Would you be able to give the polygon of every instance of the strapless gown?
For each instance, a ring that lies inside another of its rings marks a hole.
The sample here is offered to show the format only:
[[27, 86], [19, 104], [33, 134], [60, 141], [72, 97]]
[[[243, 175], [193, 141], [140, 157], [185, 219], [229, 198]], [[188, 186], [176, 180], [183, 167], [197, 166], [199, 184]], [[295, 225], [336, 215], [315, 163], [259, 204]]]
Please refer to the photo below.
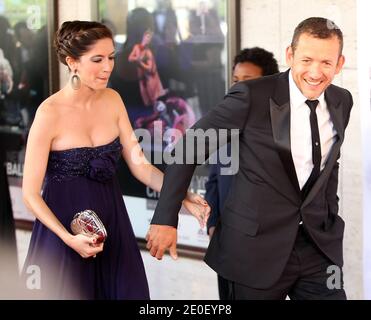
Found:
[[[135, 237], [120, 190], [118, 181], [115, 176], [116, 166], [121, 154], [122, 147], [118, 138], [103, 146], [74, 148], [61, 151], [50, 151], [42, 196], [48, 206], [67, 230], [71, 232], [70, 224], [75, 213], [88, 209], [95, 211], [105, 226], [108, 235], [104, 245], [104, 250], [94, 258], [83, 258], [40, 222], [36, 220], [34, 225], [29, 248], [22, 274], [26, 285], [31, 298], [64, 299], [149, 299], [149, 291], [143, 263]], [[40, 279], [34, 277], [40, 275]]]

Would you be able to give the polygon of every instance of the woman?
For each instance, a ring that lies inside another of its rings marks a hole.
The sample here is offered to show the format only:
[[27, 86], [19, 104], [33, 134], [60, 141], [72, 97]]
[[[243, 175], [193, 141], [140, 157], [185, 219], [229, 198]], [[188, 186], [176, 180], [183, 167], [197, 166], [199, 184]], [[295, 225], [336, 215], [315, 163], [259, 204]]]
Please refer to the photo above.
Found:
[[[135, 177], [154, 190], [160, 191], [164, 175], [144, 158], [139, 144], [135, 137], [123, 102], [116, 92], [106, 87], [114, 65], [114, 47], [111, 31], [102, 24], [95, 22], [74, 21], [64, 23], [56, 34], [55, 45], [57, 54], [61, 62], [67, 65], [72, 74], [70, 82], [66, 86], [43, 102], [39, 107], [28, 137], [24, 170], [23, 187], [24, 201], [36, 217], [29, 250], [24, 269], [24, 276], [35, 270], [41, 275], [38, 293], [40, 297], [51, 299], [72, 299], [76, 298], [93, 299], [149, 299], [149, 292], [143, 264], [121, 194], [118, 182], [114, 175], [117, 161], [121, 155]], [[73, 235], [70, 231], [70, 224], [74, 214], [87, 209], [95, 211], [106, 227], [108, 236], [104, 244], [84, 235]], [[204, 224], [210, 209], [205, 201], [197, 195], [189, 194], [184, 203], [185, 207]], [[40, 191], [43, 186], [42, 197]]]
[[153, 35], [152, 31], [148, 30], [144, 33], [141, 43], [135, 44], [128, 58], [130, 62], [137, 63], [137, 70], [139, 81], [140, 86], [140, 90], [144, 105], [149, 106], [153, 106], [156, 100], [160, 97], [166, 94], [166, 90], [164, 90], [158, 73], [155, 58], [152, 52], [149, 47]]

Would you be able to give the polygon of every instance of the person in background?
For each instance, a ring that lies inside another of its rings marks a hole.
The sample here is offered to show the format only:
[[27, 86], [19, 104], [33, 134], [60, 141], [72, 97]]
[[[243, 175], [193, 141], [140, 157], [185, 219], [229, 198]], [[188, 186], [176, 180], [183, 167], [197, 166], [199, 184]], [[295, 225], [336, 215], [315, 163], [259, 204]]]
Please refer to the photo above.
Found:
[[140, 90], [144, 104], [144, 105], [149, 106], [153, 106], [157, 99], [162, 96], [166, 94], [167, 90], [163, 88], [161, 80], [159, 76], [156, 63], [155, 58], [149, 46], [151, 42], [153, 34], [152, 30], [147, 30], [143, 35], [142, 42], [135, 45], [134, 46], [129, 56], [129, 62], [136, 63], [140, 88]]
[[[279, 72], [278, 64], [272, 53], [258, 47], [252, 48], [244, 48], [240, 53], [235, 56], [233, 64], [232, 78], [233, 84], [234, 84], [240, 81], [250, 80], [274, 74]], [[205, 186], [206, 190], [205, 199], [209, 204], [211, 208], [211, 213], [207, 223], [207, 228], [210, 240], [213, 234], [226, 200], [228, 193], [231, 188], [232, 179], [235, 175], [221, 175], [221, 167], [225, 166], [219, 161], [215, 164], [210, 165], [210, 171], [208, 180]], [[228, 298], [228, 282], [220, 276], [218, 274], [218, 286], [220, 299], [224, 300]], [[228, 154], [230, 154], [230, 144], [228, 144], [224, 147], [228, 148]]]

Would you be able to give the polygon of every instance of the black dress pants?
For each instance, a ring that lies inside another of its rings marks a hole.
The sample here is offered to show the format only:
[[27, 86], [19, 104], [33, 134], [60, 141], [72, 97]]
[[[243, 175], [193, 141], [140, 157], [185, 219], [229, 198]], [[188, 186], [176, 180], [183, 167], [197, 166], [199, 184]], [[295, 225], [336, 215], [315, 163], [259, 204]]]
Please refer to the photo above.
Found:
[[288, 262], [281, 277], [275, 285], [268, 289], [255, 289], [232, 281], [228, 281], [228, 299], [235, 300], [284, 300], [287, 296], [292, 300], [346, 300], [346, 295], [343, 286], [343, 277], [342, 270], [331, 262], [316, 246], [307, 234], [303, 225], [300, 225], [296, 241]]

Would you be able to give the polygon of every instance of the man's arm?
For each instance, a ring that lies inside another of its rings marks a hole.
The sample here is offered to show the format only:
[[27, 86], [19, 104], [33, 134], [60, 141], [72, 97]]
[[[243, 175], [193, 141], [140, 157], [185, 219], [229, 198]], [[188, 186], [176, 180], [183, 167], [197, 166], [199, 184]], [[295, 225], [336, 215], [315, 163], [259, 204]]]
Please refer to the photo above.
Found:
[[[338, 185], [339, 162], [337, 161], [335, 164], [328, 181], [326, 196], [328, 203], [328, 209], [330, 214], [334, 215], [338, 215], [339, 204], [338, 206], [339, 199], [337, 195]], [[353, 101], [351, 93], [347, 91], [348, 104], [344, 104], [348, 107], [344, 111], [344, 130], [345, 130], [349, 122], [351, 109], [353, 105]], [[338, 159], [341, 157], [339, 152]]]
[[205, 195], [205, 199], [208, 203], [211, 209], [211, 213], [207, 222], [207, 231], [211, 238], [214, 229], [218, 220], [220, 215], [219, 210], [219, 203], [218, 180], [218, 165], [214, 164], [210, 166], [210, 170], [208, 180], [205, 185], [206, 192]]
[[[147, 247], [150, 251], [151, 255], [161, 259], [166, 249], [170, 248], [170, 254], [176, 259], [176, 229], [178, 222], [178, 213], [180, 209], [182, 200], [184, 199], [196, 166], [202, 163], [197, 163], [197, 157], [200, 153], [204, 153], [206, 160], [214, 150], [210, 150], [207, 143], [196, 146], [194, 154], [190, 155], [186, 147], [190, 145], [195, 146], [193, 139], [195, 137], [188, 131], [179, 143], [184, 146], [182, 158], [184, 164], [173, 164], [168, 166], [165, 171], [164, 182], [161, 191], [161, 195], [156, 208], [147, 237]], [[245, 83], [241, 82], [233, 86], [220, 104], [211, 110], [192, 127], [193, 130], [200, 129], [205, 130], [212, 129], [216, 131], [218, 149], [223, 145], [219, 143], [219, 129], [236, 129], [242, 130], [245, 124], [248, 112], [249, 100], [248, 88]], [[229, 139], [225, 139], [224, 144], [230, 139], [230, 130], [229, 133]], [[189, 160], [193, 160], [190, 165]]]

